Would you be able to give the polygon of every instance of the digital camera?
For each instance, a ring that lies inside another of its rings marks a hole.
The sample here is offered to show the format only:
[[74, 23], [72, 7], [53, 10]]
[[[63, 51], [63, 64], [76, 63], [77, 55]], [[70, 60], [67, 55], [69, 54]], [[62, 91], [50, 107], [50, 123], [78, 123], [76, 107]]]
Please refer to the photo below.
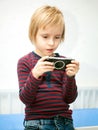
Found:
[[70, 64], [73, 59], [69, 58], [55, 57], [50, 57], [45, 60], [46, 61], [53, 62], [54, 64], [55, 69], [58, 70], [65, 70], [67, 64]]

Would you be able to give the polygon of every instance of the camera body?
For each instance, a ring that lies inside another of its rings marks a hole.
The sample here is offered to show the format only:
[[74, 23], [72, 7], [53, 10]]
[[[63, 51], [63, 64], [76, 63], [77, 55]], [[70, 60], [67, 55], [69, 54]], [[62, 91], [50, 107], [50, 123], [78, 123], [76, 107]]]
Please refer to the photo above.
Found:
[[70, 64], [73, 59], [69, 58], [55, 57], [50, 57], [45, 60], [46, 61], [53, 62], [54, 64], [55, 69], [58, 70], [65, 70], [67, 64]]

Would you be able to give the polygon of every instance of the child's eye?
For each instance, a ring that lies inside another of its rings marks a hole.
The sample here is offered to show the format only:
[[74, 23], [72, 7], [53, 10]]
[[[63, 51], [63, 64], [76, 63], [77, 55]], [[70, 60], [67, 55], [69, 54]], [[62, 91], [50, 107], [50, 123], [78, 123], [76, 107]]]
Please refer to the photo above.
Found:
[[49, 37], [45, 35], [43, 36], [42, 37], [46, 39], [47, 38]]
[[58, 39], [61, 39], [61, 36], [57, 36], [54, 38]]

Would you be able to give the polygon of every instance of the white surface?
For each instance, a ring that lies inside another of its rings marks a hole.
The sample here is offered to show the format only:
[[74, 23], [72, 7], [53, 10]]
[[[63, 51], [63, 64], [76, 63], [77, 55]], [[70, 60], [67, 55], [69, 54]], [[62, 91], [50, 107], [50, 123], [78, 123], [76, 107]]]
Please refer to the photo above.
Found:
[[[0, 91], [0, 114], [6, 114], [19, 113], [23, 113], [24, 111], [24, 106], [22, 102], [21, 102], [19, 98], [19, 94], [18, 90], [12, 89], [14, 90], [10, 89], [6, 89], [6, 92], [5, 89], [1, 90]], [[84, 87], [80, 88], [79, 89], [79, 93], [77, 98], [75, 102], [71, 104], [70, 103], [70, 108], [73, 109], [80, 109], [84, 108], [82, 109], [89, 108], [98, 108], [98, 86], [97, 88], [93, 88], [93, 87], [89, 89], [87, 88], [82, 88]]]
[[98, 9], [98, 1], [96, 0], [64, 0], [58, 0], [53, 2], [52, 0], [16, 0], [17, 1], [9, 0], [0, 0], [0, 89], [18, 89], [17, 74], [16, 70], [17, 68], [17, 62], [20, 57], [33, 50], [34, 47], [33, 47], [28, 38], [28, 28], [31, 16], [34, 10], [40, 6], [46, 4], [54, 5], [60, 8], [63, 12], [65, 17], [66, 27], [66, 37], [65, 42], [61, 44], [61, 47], [57, 50], [62, 54], [74, 58], [80, 61], [80, 70], [77, 76], [77, 82], [79, 87], [84, 87], [82, 86], [89, 87], [87, 86], [93, 87], [97, 86], [98, 88], [98, 51], [97, 53], [98, 47], [98, 13], [97, 15]]
[[98, 130], [98, 126], [93, 126], [89, 127], [81, 127], [74, 129], [77, 130]]

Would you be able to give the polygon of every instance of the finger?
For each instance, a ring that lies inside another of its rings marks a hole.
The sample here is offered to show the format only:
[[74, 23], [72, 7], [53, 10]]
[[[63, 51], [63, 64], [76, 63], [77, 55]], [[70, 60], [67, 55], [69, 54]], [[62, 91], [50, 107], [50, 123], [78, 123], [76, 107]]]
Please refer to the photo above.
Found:
[[78, 66], [79, 66], [79, 62], [75, 60], [72, 60], [71, 63], [76, 64]]
[[53, 66], [43, 66], [40, 68], [42, 72], [44, 72], [53, 71], [55, 67]]
[[67, 73], [66, 74], [69, 76], [74, 76], [76, 74], [72, 72], [74, 71], [69, 70], [65, 72]]
[[79, 68], [79, 62], [74, 60], [73, 61], [72, 59], [71, 64], [66, 65], [66, 67], [70, 67]]
[[76, 70], [72, 67], [68, 67], [70, 68], [66, 68], [67, 73], [68, 71], [73, 72]]
[[52, 70], [56, 67], [52, 66], [44, 66], [43, 69], [48, 70]]
[[70, 64], [66, 65], [66, 68], [75, 68], [76, 66], [76, 64]]
[[43, 64], [47, 66], [54, 66], [54, 63], [52, 62], [46, 61], [45, 60]]

